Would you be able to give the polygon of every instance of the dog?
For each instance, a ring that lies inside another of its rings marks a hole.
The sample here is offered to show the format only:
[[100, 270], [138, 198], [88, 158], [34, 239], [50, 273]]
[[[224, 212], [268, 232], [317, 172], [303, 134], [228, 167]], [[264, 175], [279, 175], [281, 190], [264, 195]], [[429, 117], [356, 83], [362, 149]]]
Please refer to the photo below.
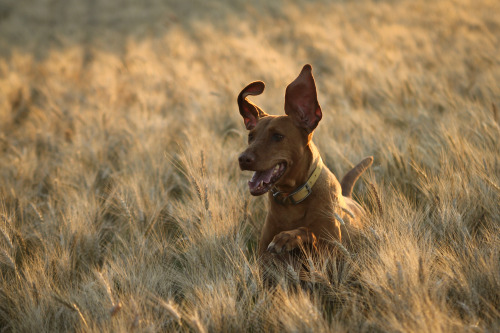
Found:
[[238, 160], [241, 170], [255, 171], [248, 184], [250, 193], [256, 197], [268, 193], [269, 208], [258, 246], [259, 258], [269, 253], [276, 254], [284, 253], [308, 244], [314, 246], [318, 242], [334, 239], [340, 242], [345, 231], [345, 220], [356, 228], [360, 228], [362, 217], [365, 213], [362, 207], [351, 198], [354, 184], [361, 175], [373, 162], [373, 156], [365, 158], [344, 176], [340, 183], [331, 171], [325, 166], [316, 147], [312, 141], [313, 133], [322, 118], [322, 111], [317, 99], [316, 87], [311, 65], [306, 64], [296, 79], [287, 86], [285, 96], [285, 115], [277, 116], [269, 115], [246, 98], [250, 95], [259, 95], [264, 91], [265, 85], [262, 81], [256, 81], [249, 84], [239, 93], [237, 100], [240, 113], [249, 132], [247, 149], [239, 155]]

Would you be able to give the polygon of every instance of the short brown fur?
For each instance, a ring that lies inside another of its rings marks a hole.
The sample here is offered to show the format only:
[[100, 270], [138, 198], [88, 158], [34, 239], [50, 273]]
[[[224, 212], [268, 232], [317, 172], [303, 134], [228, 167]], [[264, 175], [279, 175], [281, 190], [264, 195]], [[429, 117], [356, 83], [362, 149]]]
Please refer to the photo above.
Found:
[[[322, 117], [321, 109], [317, 100], [316, 89], [311, 66], [306, 64], [300, 74], [287, 88], [285, 96], [285, 116], [268, 115], [258, 107], [247, 100], [245, 96], [261, 94], [264, 89], [264, 83], [257, 81], [252, 83], [242, 90], [238, 98], [239, 107], [249, 133], [249, 145], [239, 158], [241, 170], [263, 171], [271, 169], [281, 163], [286, 163], [286, 172], [272, 185], [281, 192], [290, 193], [306, 182], [319, 163], [322, 163], [318, 150], [312, 141], [313, 132]], [[302, 244], [312, 244], [319, 240], [335, 238], [340, 242], [345, 229], [340, 220], [344, 221], [355, 227], [361, 227], [361, 218], [364, 213], [363, 208], [351, 198], [352, 189], [357, 179], [373, 162], [373, 157], [367, 157], [347, 174], [340, 184], [332, 172], [324, 165], [310, 195], [300, 204], [285, 204], [275, 201], [273, 195], [269, 190], [269, 209], [259, 243], [259, 255], [264, 257], [268, 252], [277, 254], [294, 249]]]

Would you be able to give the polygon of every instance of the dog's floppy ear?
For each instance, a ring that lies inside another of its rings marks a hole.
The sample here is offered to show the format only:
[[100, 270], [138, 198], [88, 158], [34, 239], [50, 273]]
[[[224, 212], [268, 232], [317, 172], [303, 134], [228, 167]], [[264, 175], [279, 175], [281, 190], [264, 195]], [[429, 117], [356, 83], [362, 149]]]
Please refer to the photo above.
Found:
[[260, 81], [255, 81], [246, 86], [240, 93], [237, 99], [238, 104], [240, 113], [242, 115], [247, 130], [253, 129], [256, 125], [258, 119], [267, 115], [264, 111], [254, 104], [252, 102], [248, 101], [246, 97], [249, 95], [260, 95], [264, 90], [265, 86], [264, 82]]
[[317, 95], [315, 83], [312, 73], [312, 65], [306, 64], [297, 78], [286, 87], [285, 100], [285, 112], [287, 115], [292, 117], [296, 125], [305, 129], [310, 134], [317, 126], [322, 117], [322, 113], [321, 108], [317, 100]]

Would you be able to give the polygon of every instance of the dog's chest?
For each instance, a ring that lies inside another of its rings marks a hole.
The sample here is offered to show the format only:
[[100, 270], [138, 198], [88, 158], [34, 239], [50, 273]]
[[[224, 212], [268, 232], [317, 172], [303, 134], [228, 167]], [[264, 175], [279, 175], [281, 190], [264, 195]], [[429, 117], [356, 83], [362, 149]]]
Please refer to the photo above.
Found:
[[268, 218], [274, 227], [281, 230], [289, 230], [305, 226], [311, 221], [312, 217], [311, 211], [309, 206], [305, 205], [290, 205], [272, 204], [268, 213]]

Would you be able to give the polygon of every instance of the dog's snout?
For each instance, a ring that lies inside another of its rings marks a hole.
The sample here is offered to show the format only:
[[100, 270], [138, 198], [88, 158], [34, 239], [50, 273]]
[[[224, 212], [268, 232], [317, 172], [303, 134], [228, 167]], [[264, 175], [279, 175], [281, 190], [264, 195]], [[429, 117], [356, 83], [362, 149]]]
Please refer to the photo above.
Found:
[[255, 155], [249, 152], [245, 152], [241, 154], [238, 159], [240, 166], [241, 169], [246, 169], [248, 168], [254, 163], [255, 159]]

